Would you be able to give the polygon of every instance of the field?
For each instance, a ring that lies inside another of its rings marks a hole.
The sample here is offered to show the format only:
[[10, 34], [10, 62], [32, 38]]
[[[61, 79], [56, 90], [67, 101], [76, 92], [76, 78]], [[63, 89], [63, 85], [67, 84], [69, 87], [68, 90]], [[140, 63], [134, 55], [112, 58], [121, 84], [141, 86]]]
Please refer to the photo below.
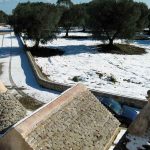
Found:
[[23, 96], [29, 96], [34, 99], [36, 99], [42, 102], [46, 103], [52, 100], [59, 95], [59, 93], [54, 91], [45, 89], [40, 87], [37, 83], [29, 63], [28, 60], [28, 59], [23, 49], [21, 42], [18, 37], [16, 37], [13, 31], [11, 31], [9, 27], [0, 27], [0, 30], [10, 31], [6, 34], [2, 35], [0, 35], [0, 79], [5, 85], [9, 89], [16, 89], [17, 91], [21, 91], [22, 94], [23, 92]]
[[[102, 41], [94, 40], [90, 38], [85, 38], [91, 35], [87, 33], [75, 32], [71, 32], [70, 35], [74, 37], [77, 36], [84, 38], [62, 38], [65, 34], [60, 34], [58, 39], [51, 42], [47, 43], [47, 47], [59, 48], [65, 52], [63, 56], [57, 56], [44, 58], [40, 57], [35, 57], [35, 61], [42, 71], [50, 80], [71, 85], [75, 84], [77, 82], [81, 82], [86, 85], [90, 87], [91, 89], [95, 89], [100, 91], [109, 92], [142, 99], [145, 99], [147, 92], [150, 88], [150, 45], [149, 47], [150, 41], [148, 40], [143, 40], [131, 41], [130, 44], [133, 45], [144, 48], [146, 49], [146, 53], [139, 55], [126, 55], [106, 53], [98, 52], [95, 46], [102, 44]], [[124, 40], [116, 40], [115, 43], [124, 43]], [[27, 41], [28, 45], [30, 45], [33, 43], [31, 41]]]

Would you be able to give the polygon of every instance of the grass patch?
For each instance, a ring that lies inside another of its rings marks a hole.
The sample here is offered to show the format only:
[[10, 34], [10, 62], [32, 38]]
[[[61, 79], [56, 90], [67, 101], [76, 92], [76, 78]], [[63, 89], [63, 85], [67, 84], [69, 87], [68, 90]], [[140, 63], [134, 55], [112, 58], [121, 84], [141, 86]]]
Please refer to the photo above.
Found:
[[132, 45], [124, 44], [118, 44], [110, 45], [106, 44], [102, 44], [98, 46], [97, 47], [98, 51], [104, 53], [118, 54], [129, 55], [136, 55], [145, 54], [146, 52], [144, 48], [137, 47]]
[[27, 50], [30, 51], [33, 56], [40, 57], [47, 57], [59, 55], [63, 55], [64, 53], [64, 51], [58, 49], [45, 47], [38, 47], [40, 48], [31, 47], [29, 48], [28, 46]]
[[27, 109], [30, 110], [35, 110], [44, 105], [45, 104], [33, 98], [26, 96], [27, 97], [23, 97], [19, 98], [19, 102]]

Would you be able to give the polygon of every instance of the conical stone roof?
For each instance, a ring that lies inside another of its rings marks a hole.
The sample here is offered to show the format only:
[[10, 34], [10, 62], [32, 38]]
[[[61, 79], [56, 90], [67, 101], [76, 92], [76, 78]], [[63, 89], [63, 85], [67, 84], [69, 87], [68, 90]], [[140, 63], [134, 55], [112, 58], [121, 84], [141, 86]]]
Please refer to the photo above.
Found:
[[26, 110], [25, 109], [18, 100], [15, 99], [12, 94], [4, 93], [2, 94], [1, 92], [0, 97], [0, 132], [1, 132], [6, 129], [8, 128], [20, 120], [24, 117], [25, 117], [26, 113]]

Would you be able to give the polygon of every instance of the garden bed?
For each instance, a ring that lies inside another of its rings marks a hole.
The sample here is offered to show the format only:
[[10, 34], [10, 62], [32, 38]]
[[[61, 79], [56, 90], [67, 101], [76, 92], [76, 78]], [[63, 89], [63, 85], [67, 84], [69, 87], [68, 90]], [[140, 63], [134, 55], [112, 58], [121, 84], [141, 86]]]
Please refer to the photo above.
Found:
[[64, 54], [65, 53], [61, 50], [53, 48], [43, 47], [37, 47], [39, 48], [32, 47], [28, 47], [27, 50], [30, 51], [33, 56], [40, 57], [46, 57], [55, 56], [59, 55], [60, 56]]
[[118, 44], [110, 45], [106, 44], [102, 44], [98, 46], [97, 47], [99, 52], [104, 53], [118, 54], [129, 55], [138, 55], [145, 54], [146, 52], [144, 48], [141, 48], [133, 45], [125, 44]]

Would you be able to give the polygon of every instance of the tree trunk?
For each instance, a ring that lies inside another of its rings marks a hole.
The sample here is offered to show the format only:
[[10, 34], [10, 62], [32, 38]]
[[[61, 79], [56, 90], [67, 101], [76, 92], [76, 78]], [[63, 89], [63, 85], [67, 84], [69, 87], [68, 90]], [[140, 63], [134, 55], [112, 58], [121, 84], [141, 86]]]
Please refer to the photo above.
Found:
[[37, 48], [39, 47], [39, 40], [36, 40], [34, 47]]
[[85, 32], [86, 30], [85, 26], [83, 26], [83, 28], [82, 32]]
[[113, 43], [114, 39], [109, 39], [109, 45], [113, 45]]
[[66, 29], [66, 33], [65, 37], [68, 37], [69, 35], [69, 29]]
[[113, 45], [113, 40], [115, 39], [111, 38], [111, 37], [107, 31], [105, 31], [107, 37], [109, 41], [109, 45]]

